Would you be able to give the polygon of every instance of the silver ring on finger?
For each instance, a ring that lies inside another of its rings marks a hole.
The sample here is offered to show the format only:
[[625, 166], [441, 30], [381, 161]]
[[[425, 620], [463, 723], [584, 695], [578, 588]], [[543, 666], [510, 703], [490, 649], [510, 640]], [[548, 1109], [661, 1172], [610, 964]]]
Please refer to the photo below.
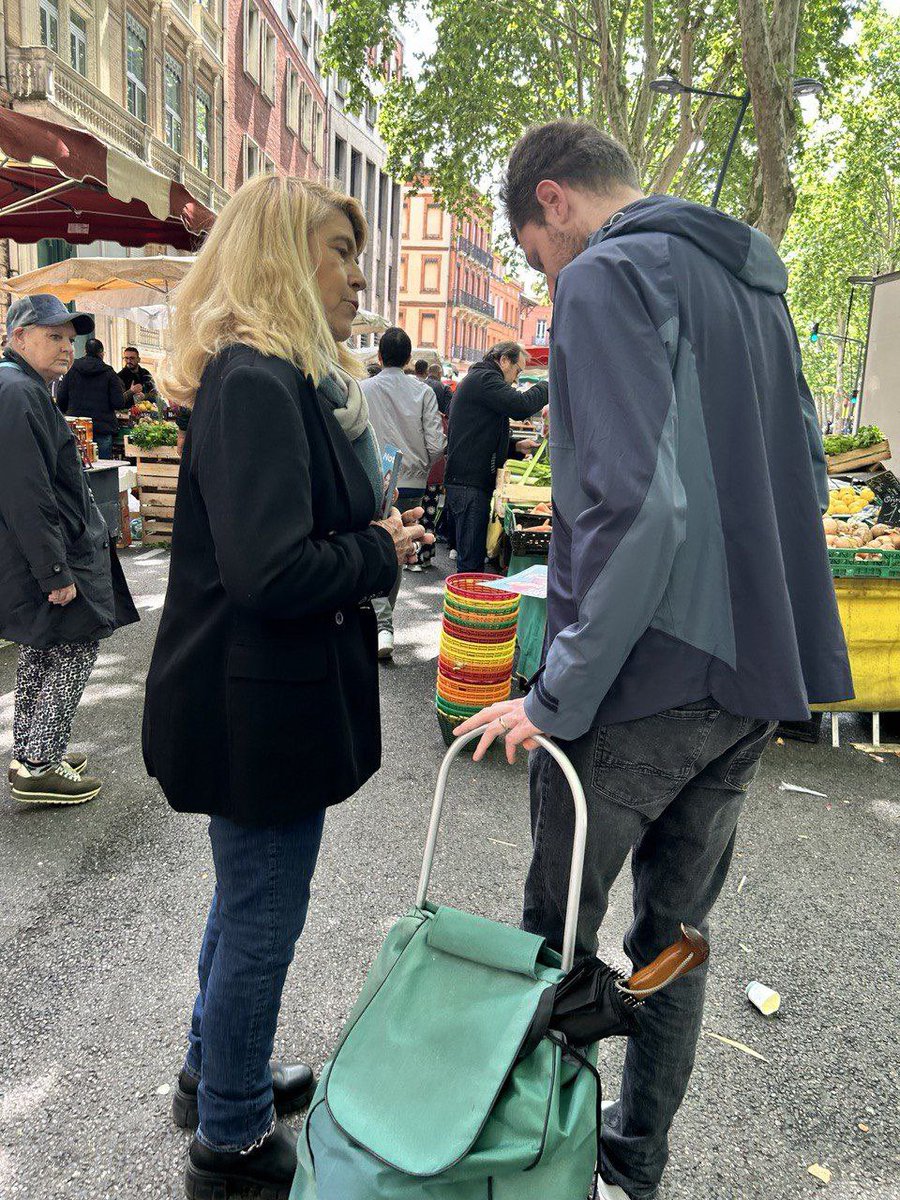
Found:
[[498, 722], [503, 730], [506, 732], [510, 732], [510, 727], [506, 723], [502, 715], [498, 718]]

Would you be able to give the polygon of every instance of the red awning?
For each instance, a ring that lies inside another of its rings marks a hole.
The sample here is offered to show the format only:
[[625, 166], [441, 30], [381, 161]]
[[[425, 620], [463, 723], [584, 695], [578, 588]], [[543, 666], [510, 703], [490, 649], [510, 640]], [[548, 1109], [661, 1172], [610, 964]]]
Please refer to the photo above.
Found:
[[549, 346], [526, 346], [525, 350], [528, 357], [528, 365], [539, 365], [545, 367], [549, 365]]
[[155, 243], [192, 251], [216, 218], [212, 211], [193, 197], [182, 184], [167, 179], [140, 161], [85, 132], [0, 107], [0, 234], [21, 243], [32, 243], [44, 238], [60, 238], [79, 245], [106, 239], [130, 248]]

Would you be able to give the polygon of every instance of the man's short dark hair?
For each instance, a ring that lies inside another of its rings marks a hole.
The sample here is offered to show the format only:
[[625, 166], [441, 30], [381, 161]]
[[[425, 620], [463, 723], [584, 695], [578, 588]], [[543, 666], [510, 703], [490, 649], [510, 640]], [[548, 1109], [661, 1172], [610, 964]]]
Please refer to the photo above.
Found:
[[137, 354], [139, 358], [140, 356], [139, 352], [136, 346], [126, 346], [124, 349], [123, 354], [131, 352]]
[[89, 338], [85, 344], [85, 354], [90, 357], [102, 357], [104, 350], [103, 342], [95, 338]]
[[500, 196], [507, 213], [513, 236], [530, 221], [542, 227], [546, 223], [543, 210], [536, 196], [536, 188], [541, 181], [547, 179], [603, 194], [622, 188], [640, 189], [636, 167], [627, 150], [619, 142], [590, 123], [561, 120], [533, 128], [526, 132], [514, 147], [501, 184]]
[[438, 363], [433, 363], [428, 366], [428, 375], [433, 378], [439, 380], [442, 378], [443, 372], [441, 367]]
[[524, 352], [523, 348], [520, 343], [513, 341], [504, 341], [493, 346], [488, 350], [484, 357], [489, 360], [499, 363], [500, 359], [505, 357], [510, 359], [514, 362], [518, 363]]
[[382, 333], [379, 341], [378, 348], [384, 366], [404, 368], [412, 355], [412, 343], [406, 331], [399, 327], [390, 327]]
[[414, 365], [414, 368], [416, 375], [426, 375], [428, 368], [428, 360], [424, 359], [417, 359]]

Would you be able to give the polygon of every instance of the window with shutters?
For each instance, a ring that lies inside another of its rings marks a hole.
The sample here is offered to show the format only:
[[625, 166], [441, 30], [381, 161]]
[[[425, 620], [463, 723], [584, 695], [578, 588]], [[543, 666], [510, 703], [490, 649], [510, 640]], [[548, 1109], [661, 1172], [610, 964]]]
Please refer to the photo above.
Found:
[[284, 94], [285, 111], [284, 116], [286, 127], [292, 132], [297, 133], [299, 129], [299, 107], [300, 79], [299, 74], [289, 62], [286, 68]]
[[146, 28], [127, 13], [126, 24], [126, 41], [127, 51], [126, 60], [127, 102], [128, 111], [143, 123], [147, 124], [147, 52], [148, 36]]
[[276, 80], [277, 44], [275, 32], [266, 20], [262, 20], [261, 50], [262, 54], [261, 71], [261, 89], [264, 96], [270, 101], [274, 101]]
[[164, 66], [165, 141], [168, 146], [178, 154], [182, 153], [183, 72], [181, 64], [166, 53]]
[[436, 293], [440, 291], [440, 258], [423, 258], [421, 288], [423, 292]]
[[244, 15], [243, 69], [255, 82], [260, 83], [261, 53], [261, 30], [262, 20], [259, 8], [253, 0], [245, 0]]
[[422, 312], [421, 316], [420, 331], [420, 345], [424, 348], [432, 348], [436, 347], [437, 332], [437, 313]]
[[262, 156], [260, 148], [254, 140], [245, 134], [243, 141], [243, 176], [245, 182], [257, 176], [262, 170]]
[[82, 76], [87, 77], [87, 24], [86, 20], [70, 8], [69, 21], [70, 62], [73, 69]]
[[40, 0], [39, 10], [40, 22], [40, 32], [41, 44], [58, 53], [59, 49], [59, 9], [58, 0]]
[[442, 236], [443, 220], [443, 212], [439, 204], [429, 203], [425, 207], [424, 237], [427, 239], [438, 239]]
[[210, 174], [211, 154], [211, 141], [213, 124], [212, 117], [212, 99], [209, 93], [202, 88], [198, 86], [195, 93], [195, 162], [197, 167], [206, 174]]
[[301, 114], [301, 128], [300, 132], [301, 142], [307, 150], [312, 150], [313, 120], [312, 108], [313, 104], [312, 95], [307, 87], [303, 84]]

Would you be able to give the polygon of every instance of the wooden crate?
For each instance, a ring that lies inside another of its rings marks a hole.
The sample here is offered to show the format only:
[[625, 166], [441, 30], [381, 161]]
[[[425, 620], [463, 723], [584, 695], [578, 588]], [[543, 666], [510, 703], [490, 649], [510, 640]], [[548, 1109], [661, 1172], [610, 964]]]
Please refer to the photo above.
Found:
[[125, 455], [137, 458], [138, 489], [143, 528], [143, 542], [170, 544], [181, 455], [175, 447], [159, 447], [148, 450], [135, 446], [126, 438], [125, 443]]
[[856, 449], [840, 454], [826, 456], [828, 475], [837, 475], [875, 465], [890, 459], [891, 453], [889, 442], [885, 440], [872, 446], [862, 449]]
[[511, 503], [535, 505], [542, 503], [551, 503], [551, 487], [514, 482], [505, 467], [497, 473], [497, 485], [495, 495], [495, 510], [498, 516], [503, 517], [506, 503]]

